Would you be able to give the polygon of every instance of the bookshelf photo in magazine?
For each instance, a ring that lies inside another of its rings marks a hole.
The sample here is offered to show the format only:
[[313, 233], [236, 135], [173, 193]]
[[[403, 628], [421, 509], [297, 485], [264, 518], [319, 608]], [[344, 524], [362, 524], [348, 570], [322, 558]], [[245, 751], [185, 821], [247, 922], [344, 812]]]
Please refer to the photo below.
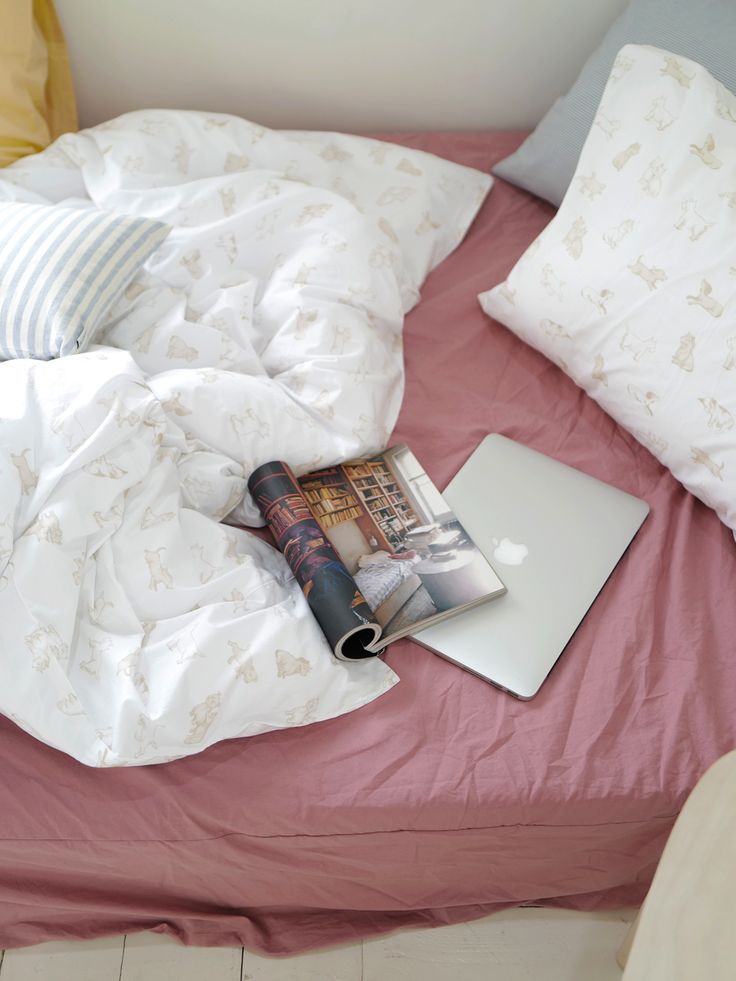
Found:
[[397, 445], [376, 456], [318, 470], [297, 478], [285, 463], [276, 460], [258, 467], [248, 480], [249, 489], [336, 656], [347, 661], [375, 656], [393, 641], [505, 593], [505, 587], [407, 446]]

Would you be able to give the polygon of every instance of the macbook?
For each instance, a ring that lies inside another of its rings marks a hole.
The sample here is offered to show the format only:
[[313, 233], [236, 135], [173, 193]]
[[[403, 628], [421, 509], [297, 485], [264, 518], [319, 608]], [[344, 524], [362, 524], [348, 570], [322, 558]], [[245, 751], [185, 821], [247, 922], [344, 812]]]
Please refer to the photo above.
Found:
[[536, 694], [650, 510], [644, 501], [499, 434], [487, 435], [443, 493], [443, 497], [506, 585], [506, 594], [454, 618], [418, 632], [414, 639], [438, 654], [521, 699], [530, 699]]

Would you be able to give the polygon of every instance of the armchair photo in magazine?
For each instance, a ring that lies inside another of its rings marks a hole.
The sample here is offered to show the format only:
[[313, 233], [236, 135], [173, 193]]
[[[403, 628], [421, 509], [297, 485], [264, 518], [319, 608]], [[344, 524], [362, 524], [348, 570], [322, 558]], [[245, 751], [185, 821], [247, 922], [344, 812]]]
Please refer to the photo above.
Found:
[[248, 487], [336, 656], [346, 661], [375, 656], [393, 641], [505, 593], [505, 587], [406, 445], [397, 445], [376, 456], [322, 469], [297, 478], [285, 463], [276, 460], [258, 467], [249, 478]]

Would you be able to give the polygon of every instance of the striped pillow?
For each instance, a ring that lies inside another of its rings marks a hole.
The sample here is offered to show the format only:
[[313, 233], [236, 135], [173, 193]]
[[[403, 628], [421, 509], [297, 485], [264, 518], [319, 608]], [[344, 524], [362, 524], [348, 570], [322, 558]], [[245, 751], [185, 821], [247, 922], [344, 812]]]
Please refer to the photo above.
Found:
[[69, 207], [18, 203], [0, 203], [0, 359], [31, 357], [45, 360], [84, 350], [101, 324], [112, 303], [170, 231], [170, 226], [157, 221]]

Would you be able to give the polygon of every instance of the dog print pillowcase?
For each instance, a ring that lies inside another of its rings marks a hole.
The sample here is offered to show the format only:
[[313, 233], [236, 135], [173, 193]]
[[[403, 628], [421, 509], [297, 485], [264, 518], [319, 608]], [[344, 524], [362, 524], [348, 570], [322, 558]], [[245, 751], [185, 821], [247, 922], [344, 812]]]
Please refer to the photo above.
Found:
[[729, 527], [736, 530], [736, 97], [696, 63], [650, 46], [624, 46], [616, 59], [574, 177], [557, 215], [516, 264], [506, 281], [478, 297], [484, 310], [554, 361], [640, 441], [694, 494], [714, 509]]

